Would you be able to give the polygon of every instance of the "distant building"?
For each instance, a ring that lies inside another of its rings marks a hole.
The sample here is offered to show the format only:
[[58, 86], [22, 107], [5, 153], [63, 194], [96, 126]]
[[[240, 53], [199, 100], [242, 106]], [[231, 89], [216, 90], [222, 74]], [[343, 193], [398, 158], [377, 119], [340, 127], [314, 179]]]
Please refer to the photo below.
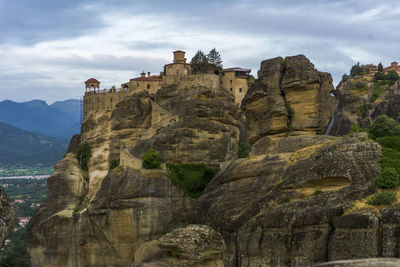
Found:
[[187, 62], [184, 51], [178, 50], [173, 52], [173, 63], [167, 64], [164, 67], [165, 72], [161, 72], [160, 75], [151, 75], [150, 71], [146, 74], [143, 70], [140, 77], [130, 79], [129, 82], [122, 83], [120, 90], [113, 87], [108, 90], [106, 89], [100, 90], [100, 81], [94, 78], [88, 79], [85, 83], [86, 90], [83, 99], [83, 120], [87, 118], [90, 114], [114, 109], [116, 104], [130, 95], [137, 92], [144, 91], [148, 91], [150, 96], [154, 96], [162, 86], [176, 84], [182, 87], [188, 88], [201, 86], [216, 90], [222, 89], [231, 92], [237, 105], [239, 106], [248, 89], [248, 82], [250, 69], [244, 69], [239, 67], [223, 69], [219, 74], [214, 73], [194, 74], [191, 73], [191, 66]]
[[390, 66], [386, 67], [383, 72], [386, 73], [387, 73], [391, 71], [396, 71], [400, 76], [400, 65], [399, 67], [398, 62], [392, 62]]
[[173, 52], [174, 58], [173, 63], [172, 63], [165, 65], [165, 74], [168, 75], [189, 75], [190, 73], [190, 64], [186, 63], [187, 59], [185, 57], [185, 52], [180, 50], [178, 50]]
[[130, 80], [129, 82], [121, 84], [121, 88], [125, 91], [135, 92], [148, 90], [147, 91], [151, 94], [149, 95], [153, 95], [161, 88], [162, 84], [161, 72], [160, 75], [153, 75], [152, 77], [150, 72], [147, 73], [147, 78], [145, 72], [142, 72], [140, 77], [135, 78], [131, 79]]
[[221, 81], [222, 88], [230, 92], [234, 95], [235, 99], [235, 103], [240, 104], [246, 93], [248, 89], [248, 85], [249, 73], [252, 71], [249, 69], [245, 69], [237, 67], [235, 68], [227, 68], [222, 70], [221, 75], [222, 76]]
[[31, 218], [32, 217], [18, 217], [18, 224], [21, 228], [22, 227], [26, 226], [29, 222]]
[[378, 72], [378, 67], [376, 65], [370, 64], [366, 64], [368, 65], [361, 65], [361, 68], [365, 71], [367, 72], [367, 76], [374, 76], [375, 73]]

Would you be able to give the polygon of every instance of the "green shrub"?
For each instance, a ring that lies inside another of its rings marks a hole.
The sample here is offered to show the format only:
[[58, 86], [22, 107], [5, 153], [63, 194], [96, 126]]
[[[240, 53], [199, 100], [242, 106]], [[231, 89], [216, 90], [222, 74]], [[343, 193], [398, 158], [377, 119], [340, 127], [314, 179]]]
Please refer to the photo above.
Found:
[[324, 192], [321, 190], [315, 190], [313, 194], [314, 195], [318, 195]]
[[381, 89], [380, 88], [378, 89], [379, 88], [374, 88], [372, 93], [370, 97], [370, 101], [373, 102], [379, 97], [381, 93]]
[[384, 136], [386, 137], [381, 137], [376, 139], [376, 140], [381, 146], [393, 149], [399, 151], [400, 151], [400, 136]]
[[384, 167], [379, 175], [377, 176], [375, 181], [378, 186], [382, 188], [395, 188], [399, 186], [400, 184], [400, 177], [395, 169], [391, 167]]
[[384, 80], [385, 79], [385, 75], [381, 72], [376, 72], [374, 76], [374, 80]]
[[367, 116], [368, 110], [372, 108], [372, 106], [369, 102], [368, 105], [365, 101], [362, 106], [359, 107], [359, 110], [363, 119], [364, 118]]
[[381, 158], [379, 162], [383, 170], [386, 167], [390, 167], [396, 169], [397, 173], [400, 173], [400, 152], [396, 150], [390, 148], [384, 147], [382, 147], [382, 154]]
[[291, 107], [289, 103], [287, 103], [286, 106], [288, 114], [289, 119], [292, 119], [294, 115], [294, 113], [295, 113], [293, 108]]
[[160, 163], [157, 152], [153, 149], [149, 149], [145, 154], [143, 160], [143, 168], [150, 169], [160, 168]]
[[113, 170], [114, 169], [119, 166], [120, 162], [120, 159], [118, 158], [114, 159], [112, 159], [109, 164], [109, 171]]
[[374, 119], [374, 120], [368, 128], [368, 133], [370, 138], [375, 139], [380, 137], [391, 136], [400, 135], [400, 126], [395, 120], [391, 118], [386, 115], [381, 115]]
[[369, 89], [366, 83], [365, 83], [361, 81], [354, 81], [356, 82], [352, 82], [349, 87], [350, 90], [365, 91]]
[[250, 150], [250, 146], [249, 144], [240, 142], [239, 144], [238, 153], [238, 158], [247, 158], [249, 155]]
[[206, 186], [217, 173], [217, 169], [212, 168], [208, 168], [205, 164], [172, 164], [168, 163], [167, 166], [168, 171], [167, 176], [176, 186], [184, 190], [186, 194], [194, 198], [200, 197]]
[[342, 82], [347, 82], [345, 81], [349, 80], [350, 77], [348, 76], [350, 75], [344, 74], [342, 76]]
[[361, 128], [358, 123], [351, 125], [349, 133], [350, 134], [361, 132]]
[[387, 192], [383, 191], [371, 197], [367, 202], [367, 204], [372, 205], [391, 205], [398, 200], [397, 199], [396, 193], [392, 192]]
[[87, 164], [91, 156], [91, 149], [89, 144], [85, 142], [85, 143], [80, 144], [77, 146], [76, 155], [77, 158], [81, 169], [87, 171], [88, 169], [88, 168]]

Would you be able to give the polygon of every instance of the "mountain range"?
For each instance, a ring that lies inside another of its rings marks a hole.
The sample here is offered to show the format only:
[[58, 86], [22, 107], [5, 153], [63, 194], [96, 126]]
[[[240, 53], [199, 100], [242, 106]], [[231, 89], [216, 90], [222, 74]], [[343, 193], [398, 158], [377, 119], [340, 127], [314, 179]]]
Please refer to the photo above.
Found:
[[59, 101], [49, 105], [44, 100], [34, 100], [26, 102], [22, 102], [18, 103], [10, 100], [5, 100], [0, 103], [0, 121], [21, 129], [40, 135], [65, 139], [70, 139], [75, 134], [80, 132], [80, 101], [76, 99], [72, 99], [64, 101]]
[[66, 151], [68, 143], [65, 139], [59, 139], [46, 137], [34, 134], [30, 132], [17, 128], [5, 123], [0, 122], [0, 166], [11, 166], [19, 164], [26, 166], [41, 165], [47, 167], [53, 166], [56, 162], [62, 158]]

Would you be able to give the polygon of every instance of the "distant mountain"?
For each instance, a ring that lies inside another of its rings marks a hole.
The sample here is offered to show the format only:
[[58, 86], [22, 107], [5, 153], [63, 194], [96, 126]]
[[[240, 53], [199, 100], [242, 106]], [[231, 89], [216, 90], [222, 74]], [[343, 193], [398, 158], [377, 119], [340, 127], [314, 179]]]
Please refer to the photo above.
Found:
[[0, 166], [4, 166], [20, 164], [27, 166], [31, 166], [40, 164], [44, 166], [52, 166], [63, 157], [66, 151], [68, 143], [66, 140], [63, 140], [41, 136], [35, 134], [12, 126], [8, 124], [0, 122]]
[[80, 132], [80, 101], [75, 99], [72, 99], [64, 101], [58, 101], [49, 106], [45, 101], [39, 100], [34, 100], [27, 102], [23, 102], [19, 103], [8, 100], [0, 101], [0, 121], [25, 130], [31, 132], [48, 136], [70, 139], [75, 134]]

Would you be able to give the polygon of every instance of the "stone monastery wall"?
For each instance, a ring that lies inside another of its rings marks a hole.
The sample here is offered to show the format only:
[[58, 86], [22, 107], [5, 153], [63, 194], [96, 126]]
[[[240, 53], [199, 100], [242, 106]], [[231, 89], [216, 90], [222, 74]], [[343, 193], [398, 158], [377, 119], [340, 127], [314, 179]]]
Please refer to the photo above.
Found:
[[129, 95], [133, 93], [129, 91], [120, 90], [122, 91], [117, 91], [105, 92], [107, 91], [99, 92], [90, 92], [84, 96], [84, 118], [87, 118], [90, 112], [96, 112], [100, 111], [111, 110], [115, 108], [116, 104]]
[[211, 74], [197, 74], [195, 75], [167, 75], [163, 77], [163, 84], [165, 85], [176, 84], [183, 88], [202, 87], [207, 87], [211, 89], [218, 89], [220, 86], [220, 77], [219, 75]]

